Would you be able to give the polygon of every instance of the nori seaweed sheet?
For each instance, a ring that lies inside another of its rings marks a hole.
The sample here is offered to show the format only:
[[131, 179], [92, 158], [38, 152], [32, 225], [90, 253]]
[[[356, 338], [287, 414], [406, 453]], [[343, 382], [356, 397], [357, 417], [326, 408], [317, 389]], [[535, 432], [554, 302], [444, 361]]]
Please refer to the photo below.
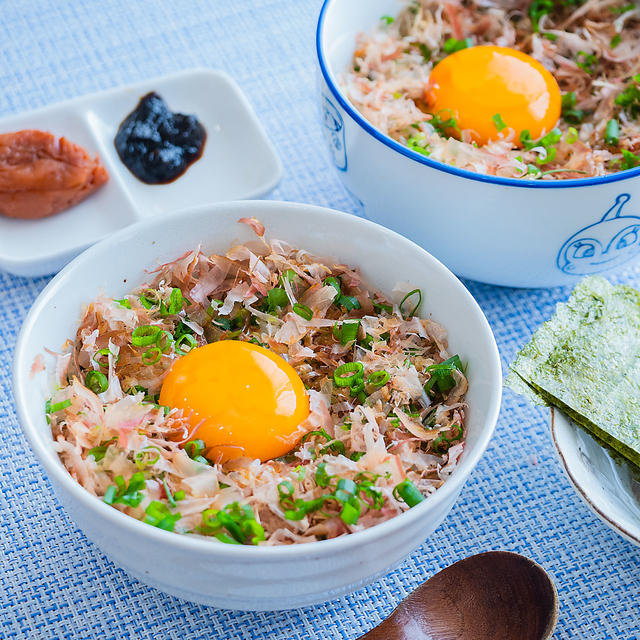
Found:
[[513, 364], [506, 383], [515, 390], [531, 398], [532, 392], [539, 402], [555, 405], [572, 419], [636, 465], [640, 466], [640, 292], [628, 286], [614, 286], [602, 277], [588, 277], [576, 287], [567, 303], [559, 304], [553, 317], [538, 329], [529, 343], [521, 350]]

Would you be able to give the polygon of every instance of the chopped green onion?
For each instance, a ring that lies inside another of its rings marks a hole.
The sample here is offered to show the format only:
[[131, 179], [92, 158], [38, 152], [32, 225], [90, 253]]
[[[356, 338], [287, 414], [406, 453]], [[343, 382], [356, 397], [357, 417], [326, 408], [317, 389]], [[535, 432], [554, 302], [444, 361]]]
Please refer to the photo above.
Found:
[[146, 516], [143, 522], [167, 531], [174, 531], [176, 522], [181, 518], [181, 514], [177, 513], [173, 514], [165, 504], [159, 501], [152, 501], [145, 510]]
[[114, 301], [123, 307], [129, 309], [131, 309], [131, 304], [128, 299], [124, 298], [122, 299], [114, 299]]
[[286, 280], [290, 282], [293, 282], [297, 277], [297, 276], [296, 272], [292, 269], [288, 269], [284, 271], [280, 277], [279, 281], [282, 287], [283, 285], [284, 287], [284, 281]]
[[148, 346], [154, 344], [162, 330], [159, 326], [151, 325], [144, 325], [136, 328], [132, 333], [131, 341], [134, 346]]
[[391, 314], [393, 310], [392, 306], [387, 304], [379, 303], [372, 301], [372, 306], [373, 306], [375, 310], [388, 313], [389, 314]]
[[582, 122], [585, 114], [583, 110], [575, 108], [577, 103], [577, 98], [575, 92], [571, 91], [562, 95], [561, 99], [562, 111], [562, 117], [567, 123], [574, 124], [578, 124]]
[[341, 441], [333, 438], [323, 429], [311, 431], [306, 433], [301, 440], [301, 444], [304, 444], [311, 436], [316, 436], [325, 438], [330, 443], [321, 449], [321, 453], [326, 453], [327, 451], [331, 451], [337, 454], [345, 454], [345, 450], [344, 443]]
[[430, 147], [426, 142], [426, 138], [425, 134], [421, 132], [419, 135], [411, 136], [407, 139], [407, 146], [412, 150], [426, 156], [430, 156]]
[[320, 463], [317, 467], [315, 475], [315, 482], [318, 487], [327, 487], [330, 483], [333, 476], [328, 475], [326, 471], [326, 463]]
[[342, 325], [338, 328], [338, 323], [335, 324], [333, 330], [333, 334], [340, 342], [343, 346], [354, 340], [356, 340], [360, 325], [360, 320], [356, 320], [352, 321], [343, 321]]
[[135, 454], [134, 459], [135, 464], [140, 470], [144, 470], [146, 467], [155, 465], [160, 460], [160, 448], [155, 446], [147, 446]]
[[610, 47], [612, 50], [616, 48], [621, 42], [621, 35], [618, 33], [611, 38], [610, 45]]
[[313, 318], [313, 313], [311, 309], [307, 306], [296, 302], [293, 306], [293, 311], [298, 315], [309, 322]]
[[637, 155], [623, 148], [622, 152], [623, 158], [621, 166], [621, 169], [624, 170], [636, 167], [640, 164], [640, 156]]
[[374, 387], [379, 388], [387, 384], [390, 378], [389, 372], [382, 370], [381, 371], [377, 371], [370, 374], [367, 379], [367, 384], [368, 384]]
[[163, 330], [157, 334], [156, 342], [156, 346], [165, 354], [171, 347], [174, 341], [172, 334], [169, 331]]
[[406, 479], [394, 487], [393, 494], [396, 499], [404, 501], [409, 507], [413, 507], [426, 499], [412, 481]]
[[548, 40], [554, 42], [558, 40], [558, 35], [551, 33], [547, 33], [549, 32], [541, 34]]
[[232, 327], [232, 323], [231, 319], [224, 317], [219, 317], [212, 320], [213, 324], [219, 328], [225, 331], [230, 331]]
[[192, 459], [202, 454], [206, 447], [205, 441], [199, 439], [189, 441], [184, 445], [184, 449], [188, 456]]
[[284, 288], [275, 287], [267, 292], [267, 301], [268, 307], [270, 312], [275, 312], [277, 308], [283, 308], [289, 304], [289, 299], [286, 292]]
[[358, 299], [354, 296], [340, 295], [336, 301], [336, 304], [343, 307], [348, 311], [351, 311], [355, 309], [360, 309], [361, 305]]
[[48, 413], [55, 413], [68, 407], [71, 406], [71, 401], [72, 400], [68, 399], [48, 406]]
[[462, 425], [454, 424], [450, 427], [455, 427], [457, 430], [455, 435], [450, 438], [447, 438], [444, 432], [441, 432], [432, 443], [433, 450], [437, 453], [444, 453], [449, 449], [453, 442], [461, 439], [463, 434], [463, 430], [461, 426]]
[[388, 15], [385, 15], [380, 18], [381, 22], [382, 20], [385, 24], [389, 25], [394, 22], [394, 18], [393, 17]]
[[265, 530], [257, 521], [253, 511], [249, 505], [241, 505], [235, 502], [225, 506], [223, 510], [208, 509], [203, 512], [200, 531], [206, 535], [212, 535], [222, 542], [229, 544], [237, 544], [256, 545], [260, 542], [265, 540]]
[[621, 14], [634, 10], [637, 6], [633, 3], [630, 3], [626, 5], [621, 7], [609, 7], [609, 9], [612, 13]]
[[116, 497], [117, 491], [117, 487], [114, 485], [110, 485], [105, 492], [103, 499], [104, 503], [111, 505]]
[[447, 135], [449, 130], [460, 131], [457, 121], [450, 109], [442, 109], [437, 113], [432, 115], [432, 119], [427, 122], [443, 137]]
[[175, 501], [179, 501], [184, 499], [186, 494], [185, 493], [183, 490], [179, 490], [181, 491], [176, 492], [173, 497]]
[[365, 455], [365, 452], [353, 452], [349, 457], [351, 458], [350, 459], [354, 461], [358, 461], [361, 457]]
[[85, 378], [85, 386], [93, 392], [97, 394], [105, 392], [108, 389], [109, 385], [108, 379], [106, 375], [99, 371], [91, 370], [87, 374]]
[[452, 372], [455, 369], [463, 373], [463, 365], [458, 355], [455, 355], [441, 363], [428, 366], [425, 370], [431, 373], [431, 377], [424, 386], [425, 392], [430, 393], [435, 387], [440, 393], [444, 394], [451, 390], [455, 385], [455, 381]]
[[420, 52], [423, 57], [425, 63], [427, 63], [431, 60], [432, 56], [432, 52], [430, 48], [424, 43], [420, 41], [417, 45]]
[[108, 504], [122, 503], [132, 507], [137, 507], [144, 497], [140, 489], [144, 489], [146, 484], [143, 472], [136, 472], [131, 477], [128, 486], [121, 474], [114, 478], [115, 486], [111, 485], [104, 494], [103, 501]]
[[575, 59], [577, 66], [589, 74], [592, 74], [595, 66], [598, 62], [598, 58], [595, 54], [590, 54], [584, 51], [579, 51], [576, 55]]
[[[175, 350], [178, 355], [185, 355], [193, 349], [197, 347], [197, 342], [193, 335], [189, 334], [185, 334], [176, 339], [175, 344]], [[184, 347], [185, 345], [189, 347], [185, 352]]]
[[578, 139], [578, 133], [577, 129], [573, 127], [569, 127], [565, 136], [565, 142], [568, 144], [574, 144]]
[[499, 132], [506, 128], [507, 126], [499, 113], [497, 113], [492, 116], [492, 119], [498, 131]]
[[619, 142], [619, 122], [615, 119], [610, 119], [607, 123], [606, 127], [605, 136], [605, 140], [606, 144], [616, 146]]
[[533, 0], [529, 6], [528, 12], [531, 19], [534, 32], [539, 32], [539, 22], [542, 17], [549, 14], [554, 10], [555, 6], [554, 0]]
[[171, 507], [176, 507], [176, 503], [174, 497], [171, 492], [168, 486], [165, 478], [164, 477], [162, 482], [165, 493], [165, 494], [169, 503]]
[[168, 314], [173, 315], [178, 314], [182, 309], [184, 305], [184, 299], [181, 290], [178, 288], [173, 288], [170, 295], [168, 309], [167, 307]]
[[210, 464], [208, 459], [201, 455], [197, 455], [192, 458], [194, 462], [196, 462], [209, 466]]
[[443, 45], [442, 50], [447, 54], [451, 54], [466, 48], [469, 48], [473, 46], [473, 42], [471, 38], [466, 38], [461, 40], [451, 37], [446, 40]]
[[145, 366], [150, 366], [155, 364], [159, 362], [162, 356], [162, 350], [156, 347], [152, 347], [144, 352], [143, 353], [141, 358], [142, 362]]
[[614, 101], [616, 105], [620, 106], [628, 112], [633, 119], [637, 118], [640, 114], [640, 87], [638, 86], [640, 83], [640, 74], [638, 74], [633, 76], [629, 84], [621, 93], [617, 95]]
[[[116, 356], [107, 347], [96, 352], [93, 357], [93, 361], [97, 363], [101, 367], [108, 368], [108, 359], [109, 355]], [[103, 358], [107, 357], [107, 362], [103, 362]], [[116, 362], [118, 361], [119, 357], [116, 357]]]
[[333, 277], [329, 277], [324, 280], [323, 285], [326, 286], [332, 286], [337, 292], [334, 298], [334, 303], [340, 297], [341, 293], [341, 283], [337, 278]]
[[344, 387], [351, 386], [358, 378], [362, 377], [364, 368], [362, 362], [349, 362], [339, 366], [334, 372], [333, 377], [334, 382], [337, 387]]
[[[401, 313], [405, 319], [413, 317], [418, 309], [422, 302], [422, 294], [420, 289], [416, 288], [405, 295], [400, 302], [398, 306]], [[408, 299], [417, 294], [418, 299], [415, 305], [409, 313], [405, 314], [403, 310], [403, 305]]]
[[110, 439], [102, 442], [101, 444], [88, 450], [87, 455], [93, 457], [96, 462], [101, 461], [105, 456], [109, 446], [115, 441], [117, 440], [117, 436]]

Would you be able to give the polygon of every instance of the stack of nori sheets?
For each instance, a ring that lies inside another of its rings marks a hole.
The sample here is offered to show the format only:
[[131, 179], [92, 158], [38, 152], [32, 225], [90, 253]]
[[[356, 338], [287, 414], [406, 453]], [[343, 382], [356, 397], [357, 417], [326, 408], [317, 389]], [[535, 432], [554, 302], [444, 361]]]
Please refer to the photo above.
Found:
[[567, 303], [559, 304], [553, 317], [539, 328], [530, 342], [521, 350], [512, 366], [506, 383], [514, 389], [540, 403], [556, 406], [576, 422], [636, 465], [640, 467], [640, 292], [628, 286], [614, 286], [600, 276], [585, 279], [576, 287]]

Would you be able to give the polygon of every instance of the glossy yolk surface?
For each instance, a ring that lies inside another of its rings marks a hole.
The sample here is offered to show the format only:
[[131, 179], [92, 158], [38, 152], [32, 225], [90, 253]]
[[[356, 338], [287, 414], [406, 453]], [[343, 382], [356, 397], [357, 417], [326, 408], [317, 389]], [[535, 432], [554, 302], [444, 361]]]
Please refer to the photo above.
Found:
[[[561, 113], [561, 94], [555, 78], [537, 61], [528, 55], [513, 49], [494, 46], [476, 46], [459, 51], [445, 58], [435, 66], [430, 76], [427, 91], [427, 100], [431, 113], [438, 114], [444, 120], [451, 115], [455, 117], [461, 130], [470, 130], [470, 139], [481, 145], [501, 138], [493, 116], [498, 114], [506, 126], [502, 131], [503, 135], [509, 133], [509, 127], [515, 131], [515, 143], [519, 145], [520, 135], [523, 130], [528, 130], [533, 139], [537, 139], [556, 125]], [[450, 135], [459, 135], [449, 130]]]
[[244, 455], [264, 461], [286, 454], [295, 446], [305, 432], [299, 426], [308, 416], [309, 404], [304, 385], [294, 369], [284, 359], [265, 348], [247, 342], [224, 340], [194, 349], [186, 355], [175, 361], [165, 378], [160, 395], [160, 403], [173, 408], [181, 408], [189, 419], [192, 430], [202, 422], [192, 437], [204, 440], [208, 448], [206, 455], [211, 460], [225, 460]]

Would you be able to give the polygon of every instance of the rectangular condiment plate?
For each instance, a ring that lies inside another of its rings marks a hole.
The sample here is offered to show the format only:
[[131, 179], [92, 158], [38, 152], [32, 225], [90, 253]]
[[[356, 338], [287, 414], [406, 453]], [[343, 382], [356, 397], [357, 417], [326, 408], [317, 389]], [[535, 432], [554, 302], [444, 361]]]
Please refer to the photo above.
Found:
[[[0, 134], [32, 128], [47, 131], [83, 146], [91, 156], [98, 154], [110, 177], [108, 183], [79, 204], [59, 214], [39, 220], [18, 220], [0, 216], [0, 268], [18, 275], [33, 276], [54, 273], [87, 247], [114, 232], [143, 218], [212, 202], [259, 197], [274, 188], [280, 180], [282, 167], [276, 152], [247, 100], [235, 82], [226, 73], [205, 69], [194, 69], [128, 86], [85, 96], [38, 110], [0, 119]], [[113, 141], [120, 123], [136, 107], [139, 98], [153, 90], [163, 97], [172, 111], [195, 114], [207, 131], [207, 139], [203, 155], [178, 179], [166, 185], [146, 185], [131, 174], [118, 157]]]

